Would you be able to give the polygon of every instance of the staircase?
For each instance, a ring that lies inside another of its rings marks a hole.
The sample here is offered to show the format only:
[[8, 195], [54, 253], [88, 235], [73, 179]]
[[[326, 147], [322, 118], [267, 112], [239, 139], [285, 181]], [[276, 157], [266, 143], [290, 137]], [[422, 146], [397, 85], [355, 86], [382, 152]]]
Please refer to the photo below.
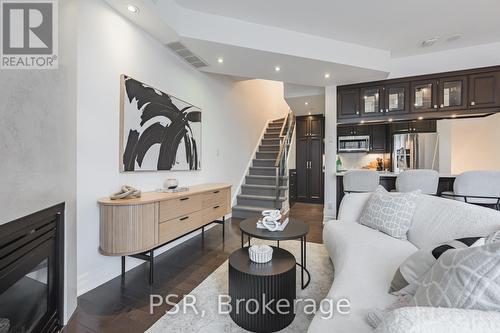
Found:
[[[276, 163], [280, 150], [280, 135], [284, 122], [289, 120], [287, 115], [287, 118], [278, 119], [269, 123], [258, 150], [246, 177], [245, 182], [241, 187], [241, 193], [237, 197], [237, 205], [233, 207], [232, 216], [236, 218], [244, 218], [260, 216], [262, 211], [268, 209], [282, 209], [285, 202], [287, 202], [288, 177], [284, 171], [284, 166], [276, 167]], [[287, 148], [280, 158], [281, 161], [286, 160]]]

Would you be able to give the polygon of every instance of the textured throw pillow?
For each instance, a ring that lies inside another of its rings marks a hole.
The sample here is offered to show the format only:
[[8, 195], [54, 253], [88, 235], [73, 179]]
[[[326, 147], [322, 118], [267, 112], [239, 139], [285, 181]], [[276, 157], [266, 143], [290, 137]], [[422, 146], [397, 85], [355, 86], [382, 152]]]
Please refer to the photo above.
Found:
[[432, 249], [423, 249], [416, 252], [409, 256], [400, 266], [396, 272], [390, 286], [389, 293], [414, 294], [418, 286], [419, 279], [422, 279], [429, 270], [439, 258], [442, 254], [451, 249], [464, 249], [464, 248], [481, 246], [485, 244], [485, 238], [477, 237], [471, 237], [454, 240], [440, 245]]
[[485, 243], [488, 244], [493, 242], [497, 242], [500, 241], [500, 230], [497, 231], [491, 234], [487, 237], [486, 238]]
[[391, 193], [387, 192], [382, 186], [379, 186], [369, 199], [360, 217], [360, 223], [364, 225], [382, 232], [399, 239], [406, 240], [406, 235], [411, 225], [412, 220], [416, 207], [420, 191], [401, 193], [397, 192]]
[[490, 311], [500, 311], [500, 242], [493, 242], [483, 246], [459, 250], [451, 250], [444, 253], [427, 273], [409, 306], [444, 307]]

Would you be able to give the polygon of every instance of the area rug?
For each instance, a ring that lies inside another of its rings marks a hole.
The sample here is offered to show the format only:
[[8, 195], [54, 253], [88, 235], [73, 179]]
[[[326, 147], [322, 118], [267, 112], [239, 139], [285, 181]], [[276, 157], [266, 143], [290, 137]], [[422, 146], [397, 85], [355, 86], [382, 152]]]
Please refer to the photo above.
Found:
[[[196, 296], [196, 307], [199, 313], [195, 315], [194, 311], [181, 312], [174, 314], [170, 311], [158, 320], [147, 332], [151, 333], [180, 332], [219, 333], [224, 332], [230, 333], [237, 332], [247, 332], [232, 321], [231, 316], [218, 313], [218, 294], [228, 295], [228, 261], [226, 261], [189, 294]], [[297, 266], [297, 299], [312, 299], [318, 304], [327, 294], [333, 281], [333, 268], [326, 249], [323, 244], [307, 243], [307, 267], [311, 275], [311, 281], [308, 287], [302, 291], [300, 284], [300, 267]], [[290, 332], [306, 332], [308, 327], [314, 316], [303, 311], [297, 311], [294, 321], [283, 331]], [[280, 246], [294, 254], [298, 262], [300, 261], [300, 241], [282, 241]], [[275, 243], [253, 239], [251, 244], [268, 244], [275, 245]], [[179, 304], [182, 310], [184, 299]]]

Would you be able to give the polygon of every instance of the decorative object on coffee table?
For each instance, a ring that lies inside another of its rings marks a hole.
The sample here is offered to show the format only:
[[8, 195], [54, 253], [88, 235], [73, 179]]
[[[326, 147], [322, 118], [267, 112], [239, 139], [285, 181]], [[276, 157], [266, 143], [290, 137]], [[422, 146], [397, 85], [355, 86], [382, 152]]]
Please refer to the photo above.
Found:
[[[291, 252], [273, 246], [273, 259], [267, 263], [261, 264], [252, 262], [247, 254], [248, 248], [244, 247], [232, 253], [229, 259], [229, 295], [231, 299], [231, 309], [230, 316], [235, 323], [244, 329], [255, 332], [275, 332], [285, 328], [295, 319], [294, 306], [296, 295], [296, 278], [295, 259]], [[252, 313], [247, 312], [246, 304], [247, 300], [257, 300], [259, 311], [254, 314], [255, 304], [249, 304]], [[263, 311], [264, 305], [272, 299], [276, 300], [269, 304], [267, 310]], [[281, 300], [279, 312], [277, 308], [277, 300]]]
[[272, 259], [272, 255], [273, 251], [272, 247], [267, 245], [254, 245], [249, 247], [248, 251], [249, 255], [249, 257], [253, 262], [258, 263], [264, 263], [268, 262]]
[[[301, 286], [303, 290], [309, 285], [310, 279], [310, 274], [306, 267], [306, 248], [307, 244], [306, 240], [306, 236], [309, 231], [309, 226], [301, 220], [290, 218], [286, 228], [282, 231], [270, 231], [266, 229], [261, 229], [257, 227], [257, 223], [260, 217], [254, 217], [243, 220], [240, 224], [241, 236], [241, 247], [244, 248], [244, 236], [248, 235], [248, 246], [250, 246], [251, 237], [260, 239], [277, 241], [277, 246], [279, 249], [279, 241], [300, 239], [301, 245], [301, 260], [297, 265], [301, 267]], [[306, 273], [308, 278], [304, 284], [304, 273]]]

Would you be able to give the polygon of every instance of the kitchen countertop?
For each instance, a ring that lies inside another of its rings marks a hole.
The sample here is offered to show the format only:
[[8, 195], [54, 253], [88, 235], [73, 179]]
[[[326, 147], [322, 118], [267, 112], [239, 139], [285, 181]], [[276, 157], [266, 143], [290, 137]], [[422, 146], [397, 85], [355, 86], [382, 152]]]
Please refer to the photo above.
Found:
[[[390, 172], [380, 171], [378, 172], [381, 177], [397, 177], [399, 174], [400, 173]], [[455, 175], [443, 173], [440, 173], [439, 176], [441, 178], [454, 178], [457, 176]], [[335, 175], [338, 176], [344, 176], [347, 171], [343, 171], [339, 172], [335, 172]]]

